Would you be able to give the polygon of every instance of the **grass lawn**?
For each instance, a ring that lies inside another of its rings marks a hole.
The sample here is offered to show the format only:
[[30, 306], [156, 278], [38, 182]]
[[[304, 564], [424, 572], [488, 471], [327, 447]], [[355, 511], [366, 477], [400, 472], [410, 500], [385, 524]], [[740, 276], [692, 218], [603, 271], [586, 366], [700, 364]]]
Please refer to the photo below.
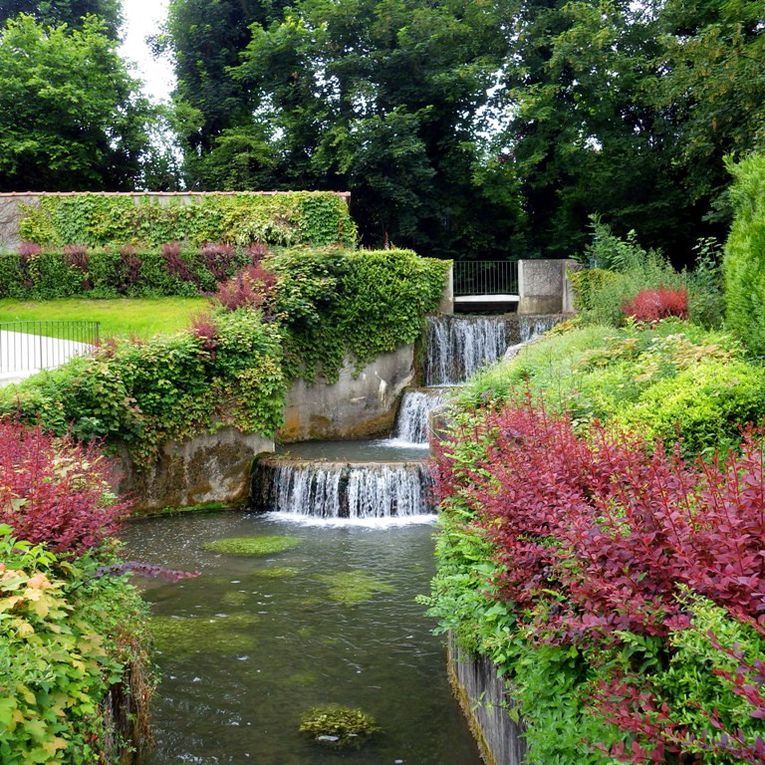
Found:
[[8, 299], [0, 299], [0, 322], [37, 320], [83, 320], [100, 322], [100, 338], [120, 336], [148, 338], [156, 334], [171, 333], [188, 325], [192, 317], [204, 311], [209, 301], [204, 297], [194, 298], [163, 297], [148, 299], [129, 298], [96, 300], [92, 299], [60, 299], [48, 301], [27, 301]]

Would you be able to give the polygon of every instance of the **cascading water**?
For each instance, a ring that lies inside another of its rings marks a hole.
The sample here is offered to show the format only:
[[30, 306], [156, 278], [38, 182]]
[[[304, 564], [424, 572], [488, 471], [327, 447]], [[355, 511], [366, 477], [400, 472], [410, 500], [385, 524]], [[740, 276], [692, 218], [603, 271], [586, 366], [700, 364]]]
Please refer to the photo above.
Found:
[[257, 510], [328, 519], [367, 519], [400, 518], [433, 513], [429, 500], [430, 476], [425, 463], [343, 463], [299, 462], [277, 458], [265, 458], [258, 464], [253, 481], [253, 501]]
[[392, 436], [393, 442], [427, 445], [429, 441], [429, 417], [431, 412], [443, 404], [445, 400], [442, 389], [419, 389], [405, 392], [399, 410], [395, 429]]
[[503, 317], [474, 317], [440, 316], [429, 318], [428, 322], [425, 376], [427, 386], [458, 385], [465, 382], [482, 367], [495, 362], [501, 358], [508, 345], [506, 322]]
[[549, 315], [527, 316], [522, 315], [518, 317], [519, 323], [519, 338], [521, 344], [526, 343], [540, 336], [557, 324], [561, 319], [560, 315]]

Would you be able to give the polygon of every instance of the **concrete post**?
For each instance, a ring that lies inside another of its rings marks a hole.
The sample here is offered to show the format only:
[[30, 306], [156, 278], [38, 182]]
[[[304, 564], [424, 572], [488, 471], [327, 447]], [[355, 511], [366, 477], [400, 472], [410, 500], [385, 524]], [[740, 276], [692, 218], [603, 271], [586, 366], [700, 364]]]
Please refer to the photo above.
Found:
[[453, 284], [454, 270], [454, 264], [452, 260], [449, 270], [443, 294], [438, 310], [442, 314], [454, 314], [454, 288]]
[[567, 277], [567, 265], [571, 262], [567, 259], [533, 260], [520, 260], [518, 264], [519, 298], [518, 314], [552, 314], [572, 311], [572, 299]]

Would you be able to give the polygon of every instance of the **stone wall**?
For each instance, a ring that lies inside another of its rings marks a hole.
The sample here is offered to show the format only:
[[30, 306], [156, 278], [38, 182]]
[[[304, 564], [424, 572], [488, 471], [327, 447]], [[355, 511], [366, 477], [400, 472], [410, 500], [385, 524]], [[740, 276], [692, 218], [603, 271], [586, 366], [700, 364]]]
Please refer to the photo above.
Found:
[[506, 710], [514, 705], [506, 690], [504, 680], [498, 676], [496, 667], [485, 658], [471, 655], [461, 650], [450, 634], [448, 646], [448, 670], [452, 687], [479, 747], [482, 757], [487, 765], [523, 765], [526, 749], [522, 735], [524, 729], [510, 718]]
[[219, 505], [234, 506], [243, 505], [249, 500], [250, 480], [254, 458], [262, 452], [274, 452], [274, 442], [256, 434], [244, 434], [230, 426], [212, 433], [201, 435], [182, 443], [170, 442], [163, 445], [155, 463], [148, 468], [139, 470], [126, 447], [119, 451], [122, 473], [119, 483], [119, 492], [128, 494], [135, 499], [135, 513], [157, 512], [167, 508], [179, 508], [203, 505]]
[[399, 399], [404, 389], [414, 382], [414, 345], [408, 345], [379, 357], [356, 374], [352, 364], [346, 362], [336, 383], [330, 384], [320, 381], [309, 383], [298, 379], [287, 392], [284, 423], [278, 434], [279, 440], [287, 443], [309, 440], [355, 439], [386, 433], [392, 428]]
[[[243, 434], [230, 426], [211, 434], [201, 435], [185, 443], [170, 442], [163, 445], [155, 463], [148, 468], [139, 470], [126, 447], [120, 450], [122, 476], [118, 491], [128, 493], [136, 499], [136, 512], [143, 513], [201, 505], [241, 506], [248, 501], [253, 460], [258, 454], [274, 451], [274, 441], [255, 434]], [[284, 425], [278, 433], [279, 440], [287, 443], [316, 439], [352, 439], [387, 433], [393, 426], [399, 399], [403, 391], [414, 379], [413, 345], [406, 345], [394, 352], [380, 356], [357, 375], [352, 365], [345, 364], [336, 383], [295, 381], [289, 390], [286, 399]]]

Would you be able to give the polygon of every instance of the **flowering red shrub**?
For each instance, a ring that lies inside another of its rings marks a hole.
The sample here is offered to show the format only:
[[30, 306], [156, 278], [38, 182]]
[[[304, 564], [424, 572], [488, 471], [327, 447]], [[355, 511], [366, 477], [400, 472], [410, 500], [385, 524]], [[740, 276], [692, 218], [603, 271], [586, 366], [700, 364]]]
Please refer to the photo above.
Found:
[[30, 429], [20, 424], [8, 421], [0, 421], [0, 522], [11, 526], [16, 537], [36, 543], [46, 543], [53, 551], [79, 554], [97, 545], [116, 530], [119, 519], [127, 513], [128, 505], [124, 502], [110, 502], [105, 499], [109, 488], [107, 479], [112, 467], [93, 444], [86, 446], [46, 435], [39, 429]]
[[207, 243], [200, 248], [199, 253], [207, 269], [213, 276], [217, 282], [222, 282], [226, 280], [232, 269], [232, 265], [236, 257], [236, 251], [231, 245], [223, 244]]
[[677, 317], [685, 319], [688, 317], [688, 295], [685, 289], [674, 289], [663, 287], [656, 289], [643, 289], [633, 298], [622, 306], [622, 312], [625, 316], [632, 317], [639, 321], [648, 322], [653, 322], [670, 317]]
[[267, 244], [260, 242], [256, 242], [249, 245], [247, 249], [248, 254], [250, 255], [253, 262], [261, 260], [271, 252]]
[[254, 263], [240, 270], [235, 277], [219, 285], [215, 299], [228, 310], [232, 311], [242, 307], [257, 308], [263, 307], [271, 295], [277, 279], [276, 275], [266, 270], [258, 263]]

